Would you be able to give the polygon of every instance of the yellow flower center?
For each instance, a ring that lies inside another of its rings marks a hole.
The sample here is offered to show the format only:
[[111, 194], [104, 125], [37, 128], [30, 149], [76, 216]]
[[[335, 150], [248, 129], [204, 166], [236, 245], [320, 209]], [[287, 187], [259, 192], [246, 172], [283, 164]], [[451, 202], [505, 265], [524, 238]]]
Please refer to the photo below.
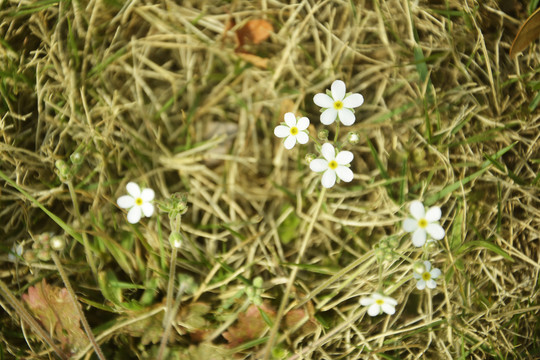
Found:
[[343, 103], [340, 101], [335, 101], [334, 104], [334, 109], [339, 110], [341, 110], [343, 107]]
[[422, 279], [426, 281], [430, 280], [431, 278], [431, 274], [428, 272], [424, 272], [422, 275]]
[[328, 163], [328, 167], [333, 170], [334, 170], [338, 167], [338, 163], [334, 160], [332, 160]]
[[136, 205], [141, 206], [143, 204], [143, 200], [140, 198], [136, 198], [135, 203]]
[[298, 128], [293, 126], [293, 127], [290, 128], [290, 131], [291, 135], [297, 135], [299, 131]]
[[428, 224], [427, 220], [423, 218], [418, 221], [418, 226], [421, 228], [426, 228]]
[[379, 299], [374, 302], [378, 305], [382, 305], [384, 304], [384, 300], [380, 299]]

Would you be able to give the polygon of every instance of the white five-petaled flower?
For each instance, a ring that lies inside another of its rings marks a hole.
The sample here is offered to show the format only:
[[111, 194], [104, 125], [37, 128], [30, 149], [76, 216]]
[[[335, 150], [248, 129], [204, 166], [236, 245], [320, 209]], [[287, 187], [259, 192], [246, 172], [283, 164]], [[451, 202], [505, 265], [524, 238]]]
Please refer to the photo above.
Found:
[[137, 184], [133, 182], [129, 182], [126, 186], [129, 195], [125, 195], [118, 198], [117, 203], [121, 208], [130, 209], [127, 216], [128, 222], [133, 224], [138, 223], [143, 214], [147, 217], [150, 217], [154, 211], [154, 207], [151, 202], [154, 198], [155, 194], [153, 190], [149, 188], [145, 188], [141, 190]]
[[369, 297], [361, 298], [360, 303], [364, 306], [368, 306], [368, 314], [373, 317], [379, 315], [381, 311], [389, 315], [393, 315], [395, 312], [395, 306], [397, 305], [397, 301], [391, 297], [385, 296], [379, 293], [374, 293]]
[[285, 124], [279, 125], [274, 129], [274, 133], [277, 137], [281, 138], [285, 138], [284, 144], [285, 148], [289, 150], [293, 148], [296, 143], [297, 142], [301, 144], [306, 144], [309, 139], [307, 129], [310, 123], [308, 117], [302, 117], [297, 120], [294, 114], [289, 112], [284, 115]]
[[426, 285], [429, 289], [434, 289], [437, 285], [434, 279], [435, 279], [441, 275], [441, 271], [437, 268], [431, 269], [431, 263], [427, 260], [423, 262], [425, 267], [425, 271], [421, 274], [413, 273], [414, 278], [418, 281], [416, 285], [417, 289], [421, 290], [425, 289]]
[[324, 109], [320, 117], [321, 122], [325, 125], [331, 125], [338, 117], [343, 125], [348, 126], [352, 125], [355, 121], [355, 116], [352, 109], [361, 106], [365, 100], [361, 94], [355, 93], [346, 96], [346, 87], [344, 82], [340, 80], [335, 80], [331, 86], [331, 92], [332, 96], [322, 93], [316, 94], [313, 99], [314, 103]]
[[333, 146], [328, 143], [324, 143], [320, 151], [325, 159], [315, 159], [310, 162], [310, 169], [316, 172], [324, 172], [321, 181], [322, 185], [326, 188], [330, 188], [333, 187], [336, 181], [336, 175], [340, 179], [346, 182], [350, 182], [353, 178], [353, 171], [348, 167], [354, 156], [350, 151], [342, 151], [337, 154]]
[[441, 209], [436, 206], [430, 207], [426, 212], [423, 203], [415, 199], [410, 205], [410, 212], [413, 218], [406, 219], [403, 223], [403, 229], [408, 232], [413, 232], [412, 239], [413, 245], [417, 247], [422, 247], [426, 242], [428, 233], [434, 240], [441, 240], [445, 235], [445, 231], [438, 222], [441, 217]]

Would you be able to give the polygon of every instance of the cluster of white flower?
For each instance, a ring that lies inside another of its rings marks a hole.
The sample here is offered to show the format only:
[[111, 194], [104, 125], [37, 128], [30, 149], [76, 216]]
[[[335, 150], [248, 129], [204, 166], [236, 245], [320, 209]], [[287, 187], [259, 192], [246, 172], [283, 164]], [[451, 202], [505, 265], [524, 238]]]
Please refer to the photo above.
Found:
[[[322, 124], [329, 125], [333, 123], [337, 120], [345, 126], [351, 126], [355, 121], [354, 108], [361, 106], [364, 101], [363, 96], [357, 93], [347, 94], [345, 83], [340, 80], [335, 80], [331, 86], [331, 90], [327, 94], [321, 93], [315, 95], [313, 100], [315, 104], [321, 107], [321, 112], [320, 120]], [[321, 180], [321, 184], [326, 188], [332, 188], [338, 179], [345, 182], [349, 182], [353, 180], [354, 174], [350, 168], [350, 164], [355, 156], [349, 151], [341, 151], [329, 143], [324, 143], [320, 148], [322, 158], [315, 159], [310, 162], [310, 169], [315, 172], [323, 173]], [[308, 117], [301, 117], [297, 119], [294, 114], [289, 112], [284, 115], [284, 123], [279, 125], [274, 129], [274, 133], [277, 137], [285, 139], [284, 144], [285, 148], [289, 150], [293, 148], [297, 142], [300, 144], [306, 144], [309, 140], [308, 127], [310, 123]]]
[[[412, 233], [412, 242], [415, 247], [422, 247], [427, 243], [444, 238], [446, 232], [439, 223], [441, 216], [441, 209], [436, 206], [431, 207], [426, 211], [422, 202], [417, 200], [410, 203], [409, 209], [412, 218], [407, 218], [403, 223], [403, 229], [407, 232]], [[368, 315], [373, 316], [377, 316], [383, 312], [389, 315], [394, 315], [397, 302], [394, 298], [376, 292], [367, 297], [361, 298], [360, 304], [364, 306], [368, 306]], [[441, 270], [437, 268], [432, 268], [431, 261], [425, 260], [422, 263], [415, 263], [413, 277], [417, 282], [415, 287], [419, 290], [430, 289], [435, 289], [437, 285], [436, 280], [441, 274]]]

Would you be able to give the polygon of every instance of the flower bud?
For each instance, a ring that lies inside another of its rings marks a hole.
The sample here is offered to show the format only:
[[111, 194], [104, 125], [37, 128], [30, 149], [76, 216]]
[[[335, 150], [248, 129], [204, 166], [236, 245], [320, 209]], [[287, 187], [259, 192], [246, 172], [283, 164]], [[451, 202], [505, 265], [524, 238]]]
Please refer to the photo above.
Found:
[[319, 140], [324, 141], [328, 140], [328, 136], [329, 132], [327, 129], [323, 129], [319, 131], [317, 135]]
[[65, 242], [63, 238], [60, 236], [55, 236], [51, 238], [50, 243], [50, 247], [54, 250], [59, 251], [63, 250], [65, 246]]
[[422, 274], [426, 271], [425, 264], [424, 266], [423, 262], [419, 261], [419, 262], [414, 263], [413, 267], [413, 271], [418, 274]]
[[80, 152], [75, 152], [71, 154], [70, 157], [71, 162], [75, 165], [80, 165], [83, 161], [84, 160], [83, 157]]
[[253, 281], [253, 286], [257, 288], [262, 288], [263, 284], [263, 280], [262, 277], [258, 277], [260, 276], [256, 277]]
[[317, 158], [317, 156], [316, 155], [312, 153], [308, 153], [307, 155], [306, 153], [305, 160], [306, 162], [309, 166], [309, 163], [313, 160]]
[[55, 165], [57, 170], [57, 174], [62, 182], [66, 182], [70, 180], [71, 178], [71, 172], [69, 166], [62, 160], [56, 160]]
[[360, 140], [360, 138], [357, 132], [349, 132], [347, 136], [347, 142], [348, 142], [352, 145], [357, 145]]
[[182, 235], [178, 232], [172, 232], [169, 237], [169, 241], [172, 247], [177, 248], [177, 249], [181, 247], [183, 240], [183, 239]]

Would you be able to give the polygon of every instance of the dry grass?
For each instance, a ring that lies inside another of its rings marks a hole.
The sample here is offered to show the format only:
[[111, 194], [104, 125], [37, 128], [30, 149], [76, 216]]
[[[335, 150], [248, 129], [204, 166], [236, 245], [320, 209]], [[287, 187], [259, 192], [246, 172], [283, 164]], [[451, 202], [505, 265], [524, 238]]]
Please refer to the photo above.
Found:
[[[4, 1], [0, 3], [0, 171], [20, 188], [1, 179], [0, 208], [2, 247], [0, 358], [54, 358], [52, 349], [23, 320], [25, 311], [15, 301], [41, 280], [64, 288], [58, 267], [64, 268], [107, 359], [155, 359], [165, 337], [169, 359], [281, 358], [302, 359], [539, 359], [540, 158], [538, 96], [539, 55], [537, 42], [516, 60], [509, 59], [508, 49], [520, 23], [526, 18], [528, 1], [508, 1], [501, 9], [496, 1], [278, 1], [115, 1]], [[360, 135], [360, 142], [353, 147], [355, 180], [321, 193], [320, 176], [310, 171], [303, 157], [316, 149], [306, 146], [287, 151], [272, 132], [287, 110], [310, 117], [313, 135], [322, 127], [313, 97], [337, 79], [345, 80], [348, 90], [364, 94], [365, 100], [351, 129]], [[413, 249], [400, 224], [407, 214], [407, 204], [415, 198], [441, 206], [447, 236], [429, 256], [445, 277], [432, 292], [419, 292], [410, 278], [412, 261], [423, 257], [422, 251]], [[132, 227], [115, 203], [129, 180], [154, 188], [159, 202], [178, 192], [188, 192], [188, 212], [182, 216], [183, 245], [172, 262], [168, 238], [173, 224], [162, 211]], [[262, 293], [270, 327], [245, 344], [230, 350], [222, 333], [235, 331], [235, 321], [250, 305], [242, 292], [257, 275], [264, 279]], [[382, 285], [400, 302], [395, 315], [370, 318], [357, 301], [378, 288], [379, 272], [373, 249], [379, 241], [395, 234], [400, 241], [397, 257], [383, 263]], [[275, 28], [270, 40], [246, 49], [268, 60], [267, 70], [251, 65], [236, 53], [232, 30], [225, 32], [231, 16], [239, 27], [250, 19], [268, 19]], [[48, 231], [63, 237], [68, 245], [57, 262], [36, 260], [35, 239]], [[75, 151], [84, 156], [71, 181], [62, 183], [55, 170], [56, 160], [69, 161]], [[162, 334], [164, 308], [179, 310], [168, 336]], [[296, 309], [309, 327], [285, 325], [290, 311]], [[24, 243], [25, 255], [12, 262], [7, 254], [16, 243]], [[170, 263], [182, 278], [168, 291]], [[37, 206], [37, 202], [61, 219], [74, 234]], [[91, 346], [76, 351], [74, 358], [90, 358]], [[180, 288], [179, 307], [172, 305]], [[195, 283], [189, 288], [185, 275]]]

